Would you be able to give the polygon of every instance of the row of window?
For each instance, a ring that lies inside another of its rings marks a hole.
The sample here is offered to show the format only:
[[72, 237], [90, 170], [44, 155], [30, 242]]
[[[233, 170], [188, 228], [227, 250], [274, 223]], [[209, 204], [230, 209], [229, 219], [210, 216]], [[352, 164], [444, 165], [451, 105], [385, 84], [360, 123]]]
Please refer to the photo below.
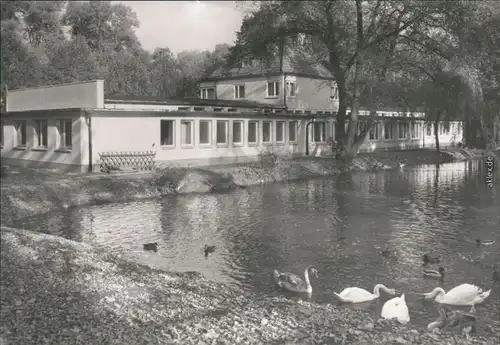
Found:
[[[246, 134], [246, 140], [249, 145], [257, 145], [261, 140], [263, 144], [279, 143], [285, 143], [286, 136], [289, 143], [297, 143], [298, 121], [261, 121], [251, 120], [246, 123], [241, 120], [215, 120], [215, 144], [220, 145], [228, 145], [230, 140], [234, 146], [243, 146]], [[395, 124], [390, 122], [382, 124], [376, 124], [369, 133], [369, 140], [378, 140], [382, 138], [382, 128], [383, 130], [383, 138], [387, 140], [395, 139], [395, 130], [399, 139], [421, 139], [422, 124], [404, 122]], [[213, 142], [212, 120], [198, 120], [197, 137], [200, 146], [212, 146]], [[162, 146], [175, 146], [175, 120], [161, 120], [160, 133]], [[181, 147], [193, 147], [195, 139], [195, 120], [181, 120]], [[327, 141], [327, 122], [314, 122], [312, 126], [312, 142], [323, 143]], [[358, 133], [362, 131], [366, 123], [360, 123]], [[335, 131], [335, 124], [333, 122], [331, 135], [333, 138]], [[231, 126], [231, 140], [230, 135], [229, 126]]]
[[[422, 123], [416, 123], [400, 122], [402, 123], [397, 123], [398, 139], [418, 139], [422, 137]], [[395, 139], [394, 132], [396, 128], [393, 123], [389, 122], [383, 124], [384, 133], [383, 135], [385, 140]], [[372, 129], [369, 134], [369, 140], [377, 140], [381, 137], [382, 125], [377, 123]], [[445, 135], [450, 133], [450, 131], [454, 129], [454, 124], [446, 123], [439, 123], [439, 134]], [[433, 136], [433, 124], [426, 124], [426, 136]], [[365, 124], [361, 123], [358, 129], [358, 135], [363, 129]]]
[[[198, 144], [202, 147], [212, 146], [213, 142], [218, 145], [224, 146], [229, 144], [230, 127], [231, 125], [231, 141], [233, 145], [238, 146], [244, 145], [244, 139], [250, 145], [257, 145], [261, 139], [262, 143], [269, 144], [273, 142], [273, 132], [275, 143], [286, 143], [286, 137], [289, 143], [297, 143], [297, 135], [298, 121], [276, 121], [274, 131], [272, 121], [265, 121], [261, 122], [253, 120], [246, 122], [246, 127], [244, 121], [240, 120], [215, 120], [215, 138], [212, 138], [213, 133], [212, 128], [214, 122], [211, 120], [198, 120], [197, 122], [197, 138]], [[174, 147], [176, 141], [175, 120], [161, 120], [160, 127], [160, 140], [161, 146], [168, 147]], [[181, 147], [193, 147], [195, 141], [195, 120], [180, 120]]]
[[[32, 120], [32, 131], [28, 131], [28, 120], [17, 120], [13, 121], [13, 128], [14, 132], [13, 141], [14, 139], [13, 146], [17, 148], [27, 148], [28, 139], [28, 135], [32, 135], [32, 147], [39, 149], [48, 149], [48, 135], [49, 123], [47, 119], [38, 119], [36, 120]], [[72, 147], [72, 120], [68, 119], [58, 119], [56, 122], [56, 131], [57, 135], [56, 142], [56, 148], [59, 149], [70, 150]], [[1, 144], [4, 145], [4, 124], [2, 121], [1, 132]]]
[[[266, 82], [266, 97], [270, 98], [279, 97], [280, 93], [280, 81], [273, 81], [271, 82]], [[246, 93], [245, 84], [237, 84], [233, 86], [234, 90], [234, 99], [246, 99]], [[212, 87], [200, 88], [200, 99], [215, 99], [215, 88]], [[285, 91], [287, 97], [297, 97], [297, 86], [295, 82], [286, 82], [286, 87]], [[336, 86], [331, 86], [331, 99], [338, 99], [338, 90]]]

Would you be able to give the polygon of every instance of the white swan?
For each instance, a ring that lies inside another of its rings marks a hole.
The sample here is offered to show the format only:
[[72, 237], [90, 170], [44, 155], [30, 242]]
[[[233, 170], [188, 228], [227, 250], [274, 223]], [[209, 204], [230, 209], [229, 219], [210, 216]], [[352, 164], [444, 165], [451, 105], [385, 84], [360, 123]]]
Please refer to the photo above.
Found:
[[350, 287], [346, 288], [338, 294], [334, 292], [335, 296], [341, 301], [345, 303], [360, 303], [370, 301], [377, 299], [380, 295], [380, 289], [391, 295], [395, 295], [395, 289], [390, 289], [386, 287], [382, 284], [377, 284], [374, 288], [373, 293], [361, 288], [355, 287]]
[[307, 266], [304, 272], [304, 281], [296, 275], [292, 273], [285, 272], [281, 273], [276, 270], [274, 270], [273, 276], [278, 286], [292, 292], [299, 292], [310, 293], [312, 292], [312, 288], [309, 277], [308, 270], [311, 269], [311, 272], [318, 278], [317, 270], [311, 266]]
[[397, 319], [401, 323], [408, 323], [410, 320], [409, 311], [405, 301], [405, 297], [403, 293], [400, 297], [395, 297], [385, 302], [382, 308], [381, 314], [382, 318], [387, 319]]
[[445, 293], [445, 290], [440, 287], [437, 287], [429, 293], [424, 293], [424, 298], [428, 300], [433, 298], [436, 302], [444, 304], [462, 306], [467, 306], [479, 304], [483, 302], [491, 293], [491, 289], [487, 291], [483, 292], [483, 290], [477, 286], [470, 284], [462, 284]]

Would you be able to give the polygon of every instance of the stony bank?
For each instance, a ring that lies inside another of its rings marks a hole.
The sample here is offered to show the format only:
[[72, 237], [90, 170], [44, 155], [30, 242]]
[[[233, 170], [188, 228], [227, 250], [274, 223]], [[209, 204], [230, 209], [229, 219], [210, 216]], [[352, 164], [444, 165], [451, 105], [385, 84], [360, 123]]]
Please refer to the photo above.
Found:
[[[468, 339], [457, 329], [433, 333], [408, 325], [404, 326], [393, 322], [376, 320], [367, 312], [336, 308], [332, 305], [323, 305], [280, 298], [259, 298], [241, 293], [233, 288], [207, 280], [196, 273], [174, 274], [139, 265], [97, 250], [87, 245], [52, 236], [1, 226], [0, 343], [17, 345], [48, 344], [265, 344], [497, 344], [500, 336], [500, 323], [496, 321], [490, 326]], [[2, 225], [10, 219], [25, 217], [56, 209], [101, 202], [117, 202], [177, 193], [221, 191], [255, 184], [330, 175], [344, 171], [397, 168], [399, 161], [411, 164], [433, 164], [471, 157], [456, 153], [437, 154], [429, 151], [424, 154], [417, 152], [386, 153], [382, 155], [361, 155], [349, 166], [337, 165], [333, 159], [313, 159], [279, 160], [273, 164], [198, 168], [192, 169], [166, 168], [150, 174], [80, 174], [64, 175], [45, 170], [5, 168], [1, 189]]]
[[391, 321], [374, 320], [368, 312], [340, 309], [330, 305], [320, 305], [281, 298], [255, 298], [223, 285], [208, 281], [195, 273], [174, 274], [156, 270], [126, 261], [103, 252], [99, 252], [87, 245], [48, 235], [1, 227], [1, 280], [0, 343], [20, 345], [59, 344], [84, 345], [93, 344], [283, 344], [440, 344], [496, 344], [500, 333], [500, 325], [488, 328], [486, 332], [467, 338], [456, 330], [433, 333], [414, 328], [411, 324], [404, 326]]

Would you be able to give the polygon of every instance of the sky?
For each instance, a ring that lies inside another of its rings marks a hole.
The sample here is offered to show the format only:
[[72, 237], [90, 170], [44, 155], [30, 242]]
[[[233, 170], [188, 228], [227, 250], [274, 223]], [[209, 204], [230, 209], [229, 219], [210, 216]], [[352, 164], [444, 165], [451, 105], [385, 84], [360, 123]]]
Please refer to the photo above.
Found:
[[236, 38], [236, 33], [239, 29], [244, 15], [244, 10], [233, 1], [115, 1], [131, 7], [137, 15], [141, 25], [135, 32], [145, 49], [152, 51], [157, 47], [168, 47], [172, 52], [177, 53], [184, 50], [213, 50], [216, 44], [223, 43], [232, 44]]

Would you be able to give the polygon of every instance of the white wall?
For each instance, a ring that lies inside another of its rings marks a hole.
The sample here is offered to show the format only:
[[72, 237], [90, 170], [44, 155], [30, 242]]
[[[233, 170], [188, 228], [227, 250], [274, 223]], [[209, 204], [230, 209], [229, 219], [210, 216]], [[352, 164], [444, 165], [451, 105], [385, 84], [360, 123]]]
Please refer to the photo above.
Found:
[[[238, 118], [210, 117], [184, 117], [167, 113], [155, 115], [135, 113], [115, 115], [112, 110], [93, 113], [92, 118], [93, 164], [99, 164], [99, 153], [114, 151], [118, 152], [129, 151], [141, 151], [152, 150], [156, 151], [156, 160], [160, 162], [169, 161], [207, 161], [220, 159], [257, 156], [264, 150], [284, 154], [303, 154], [305, 150], [305, 131], [307, 120], [290, 118], [286, 119], [255, 117]], [[161, 120], [173, 120], [175, 128], [174, 143], [173, 147], [162, 147], [160, 140]], [[193, 121], [193, 145], [185, 146], [181, 144], [181, 120]], [[199, 145], [199, 132], [200, 120], [211, 121], [211, 143], [207, 145]], [[309, 148], [312, 155], [319, 155], [329, 148], [326, 142], [332, 124], [328, 124], [324, 143], [313, 143], [312, 126], [310, 126], [310, 144]], [[228, 144], [216, 144], [216, 124], [218, 120], [228, 121]], [[243, 142], [239, 144], [233, 144], [232, 121], [243, 121]], [[248, 143], [248, 124], [251, 119], [259, 122], [258, 139], [257, 144]], [[262, 142], [262, 131], [263, 121], [272, 121], [272, 143], [266, 143]], [[285, 141], [281, 143], [276, 143], [276, 121], [285, 121]], [[294, 144], [288, 141], [289, 121], [297, 121], [297, 140]]]
[[[235, 85], [245, 85], [245, 100], [260, 102], [275, 105], [283, 105], [284, 101], [283, 76], [273, 76], [268, 78], [259, 77], [225, 80], [214, 82], [205, 82], [200, 84], [200, 88], [216, 88], [216, 98], [222, 100], [234, 100], [234, 89]], [[333, 111], [334, 112], [338, 110], [338, 99], [330, 99], [332, 93], [331, 86], [332, 81], [328, 80], [310, 78], [287, 75], [285, 82], [296, 82], [296, 96], [286, 98], [286, 104], [289, 110]], [[280, 82], [280, 94], [276, 97], [267, 97], [267, 82], [272, 82], [274, 81]]]
[[73, 108], [104, 108], [104, 80], [95, 80], [95, 81], [47, 86], [18, 90], [9, 90], [7, 96], [6, 112], [13, 112], [35, 110], [68, 109]]

